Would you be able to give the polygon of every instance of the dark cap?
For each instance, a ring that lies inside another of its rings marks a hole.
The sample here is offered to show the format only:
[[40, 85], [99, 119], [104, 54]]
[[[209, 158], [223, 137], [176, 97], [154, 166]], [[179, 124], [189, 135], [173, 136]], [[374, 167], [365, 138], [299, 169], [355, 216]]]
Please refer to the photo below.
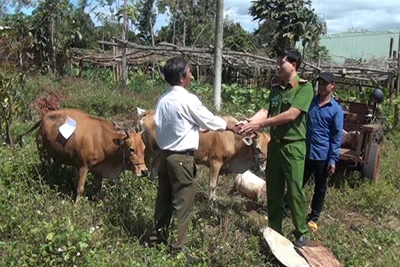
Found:
[[336, 77], [332, 74], [334, 73], [326, 72], [322, 72], [322, 74], [321, 72], [317, 78], [317, 80], [320, 79], [322, 79], [328, 83], [331, 83], [336, 82]]

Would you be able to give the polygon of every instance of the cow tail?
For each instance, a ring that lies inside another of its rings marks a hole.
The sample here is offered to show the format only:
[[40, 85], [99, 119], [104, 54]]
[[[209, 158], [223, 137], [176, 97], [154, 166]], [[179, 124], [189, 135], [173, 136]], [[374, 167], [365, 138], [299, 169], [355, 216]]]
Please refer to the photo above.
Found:
[[25, 132], [19, 135], [18, 134], [17, 140], [20, 141], [22, 140], [22, 137], [28, 134], [38, 128], [41, 124], [41, 120], [39, 120], [39, 121], [35, 123], [35, 125]]

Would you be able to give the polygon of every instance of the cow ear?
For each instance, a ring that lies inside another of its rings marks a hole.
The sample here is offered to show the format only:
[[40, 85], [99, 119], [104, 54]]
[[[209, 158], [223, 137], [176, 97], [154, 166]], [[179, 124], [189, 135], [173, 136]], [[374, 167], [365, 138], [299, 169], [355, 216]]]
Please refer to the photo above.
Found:
[[118, 146], [120, 146], [125, 142], [120, 138], [116, 138], [114, 139], [113, 140], [114, 144]]
[[257, 139], [259, 135], [258, 132], [253, 132], [250, 136], [251, 139]]
[[124, 129], [126, 135], [129, 137], [131, 134], [136, 133], [135, 129], [131, 128], [133, 127], [129, 127]]
[[138, 123], [137, 124], [136, 123], [132, 129], [136, 132], [139, 133], [141, 129], [140, 124]]

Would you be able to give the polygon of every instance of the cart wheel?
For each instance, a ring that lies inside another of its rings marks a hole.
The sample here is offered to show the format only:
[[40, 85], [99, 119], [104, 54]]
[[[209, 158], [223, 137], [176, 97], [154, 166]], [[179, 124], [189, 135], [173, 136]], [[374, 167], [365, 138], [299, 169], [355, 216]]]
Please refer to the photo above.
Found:
[[376, 130], [374, 133], [373, 138], [373, 142], [379, 144], [381, 144], [383, 142], [384, 138], [384, 133], [382, 129], [378, 129], [380, 130]]
[[362, 174], [369, 179], [374, 180], [372, 181], [377, 182], [379, 180], [380, 172], [380, 154], [381, 146], [377, 143], [371, 143], [368, 158], [368, 162], [362, 165]]

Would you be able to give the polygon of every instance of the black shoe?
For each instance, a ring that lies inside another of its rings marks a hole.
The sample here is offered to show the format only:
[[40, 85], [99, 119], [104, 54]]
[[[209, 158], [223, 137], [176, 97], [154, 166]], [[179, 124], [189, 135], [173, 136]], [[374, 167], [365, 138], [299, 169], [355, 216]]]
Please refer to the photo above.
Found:
[[317, 218], [319, 217], [311, 214], [308, 214], [306, 219], [307, 223], [311, 221], [316, 222], [317, 222], [319, 218]]
[[294, 241], [294, 246], [298, 247], [302, 247], [307, 245], [309, 240], [306, 236], [303, 235], [296, 239], [295, 243]]
[[145, 234], [144, 234], [140, 237], [139, 242], [143, 243], [144, 246], [148, 248], [155, 248], [159, 249], [162, 244], [166, 246], [168, 245], [168, 238], [160, 231], [154, 231], [146, 240], [142, 240], [145, 239]]

